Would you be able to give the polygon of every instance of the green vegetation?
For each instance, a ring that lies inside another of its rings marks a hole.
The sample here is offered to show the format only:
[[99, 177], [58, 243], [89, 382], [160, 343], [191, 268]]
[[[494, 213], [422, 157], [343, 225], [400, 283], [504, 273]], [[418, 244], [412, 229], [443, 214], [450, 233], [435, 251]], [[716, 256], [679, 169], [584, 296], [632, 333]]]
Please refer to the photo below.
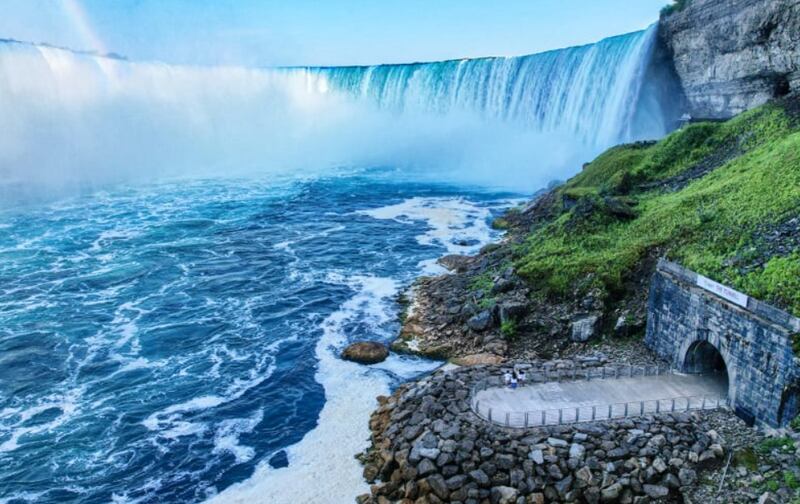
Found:
[[733, 461], [735, 467], [741, 466], [752, 472], [756, 471], [758, 467], [758, 456], [752, 448], [745, 448], [735, 452]]
[[501, 323], [501, 332], [506, 339], [512, 339], [516, 334], [516, 322], [513, 320], [508, 320]]
[[793, 490], [797, 490], [800, 486], [800, 481], [794, 473], [790, 471], [784, 471], [783, 476], [785, 486]]
[[476, 276], [471, 280], [470, 285], [470, 291], [475, 292], [482, 291], [484, 295], [490, 293], [493, 287], [492, 272], [485, 272], [480, 275]]
[[679, 12], [685, 9], [689, 4], [691, 0], [675, 0], [672, 4], [665, 6], [661, 11], [661, 16], [664, 17], [668, 16], [676, 12]]
[[[800, 308], [800, 254], [796, 253], [785, 257], [774, 257], [767, 263], [762, 271], [751, 274], [739, 279], [735, 282], [737, 287], [748, 292], [757, 298], [769, 299], [777, 304], [790, 307], [797, 313]], [[797, 347], [799, 342], [794, 337], [793, 344]]]
[[767, 438], [756, 446], [756, 452], [765, 456], [775, 450], [780, 451], [789, 452], [794, 450], [794, 441], [789, 437], [775, 437], [771, 438]]
[[611, 148], [558, 190], [557, 217], [534, 231], [516, 251], [514, 268], [547, 296], [554, 298], [570, 298], [596, 288], [612, 299], [623, 292], [623, 284], [647, 256], [664, 255], [720, 282], [731, 284], [760, 299], [777, 304], [800, 315], [800, 254], [773, 258], [764, 266], [742, 276], [732, 259], [746, 257], [755, 247], [752, 238], [759, 228], [781, 222], [800, 211], [800, 133], [780, 105], [767, 105], [724, 123], [700, 123], [683, 128], [657, 143], [642, 143]]
[[509, 228], [509, 224], [507, 220], [503, 218], [497, 218], [491, 224], [493, 229], [500, 230], [505, 230]]

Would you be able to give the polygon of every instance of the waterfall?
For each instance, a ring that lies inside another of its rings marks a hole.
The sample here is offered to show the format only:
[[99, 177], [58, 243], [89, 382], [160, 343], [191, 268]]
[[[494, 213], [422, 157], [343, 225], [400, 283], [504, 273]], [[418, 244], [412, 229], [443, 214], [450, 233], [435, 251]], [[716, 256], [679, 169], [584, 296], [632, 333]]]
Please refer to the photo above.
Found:
[[664, 125], [635, 123], [636, 114], [643, 101], [640, 93], [658, 28], [654, 26], [648, 30], [606, 39], [596, 44], [519, 57], [468, 59], [429, 63], [360, 67], [306, 68], [312, 75], [327, 81], [326, 86], [397, 112], [412, 110], [445, 114], [454, 110], [477, 111], [491, 118], [514, 122], [540, 132], [560, 131], [574, 135], [581, 141], [606, 147], [610, 144], [638, 139], [644, 136], [663, 134]]
[[363, 67], [302, 67], [270, 69], [178, 66], [152, 62], [135, 62], [10, 41], [0, 44], [0, 187], [71, 188], [167, 176], [197, 176], [262, 173], [292, 174], [344, 166], [395, 166], [413, 174], [446, 180], [531, 190], [575, 172], [583, 162], [615, 143], [662, 136], [669, 129], [653, 86], [646, 83], [656, 32], [656, 28], [606, 39], [595, 44], [526, 56]]

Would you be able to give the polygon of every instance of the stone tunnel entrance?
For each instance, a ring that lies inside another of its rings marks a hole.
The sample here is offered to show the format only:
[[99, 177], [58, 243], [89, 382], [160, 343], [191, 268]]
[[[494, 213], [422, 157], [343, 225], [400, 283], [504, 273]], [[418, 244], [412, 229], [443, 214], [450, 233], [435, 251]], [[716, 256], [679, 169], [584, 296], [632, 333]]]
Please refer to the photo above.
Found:
[[706, 341], [699, 341], [691, 345], [686, 354], [682, 371], [689, 374], [702, 375], [715, 381], [720, 390], [724, 391], [727, 396], [730, 384], [728, 370], [724, 358], [715, 346]]
[[711, 380], [715, 376], [722, 383], [727, 402], [734, 412], [748, 423], [776, 427], [783, 426], [800, 412], [800, 353], [793, 348], [794, 335], [800, 334], [800, 318], [666, 260], [660, 260], [652, 279], [648, 307], [646, 345], [675, 368], [698, 379]]

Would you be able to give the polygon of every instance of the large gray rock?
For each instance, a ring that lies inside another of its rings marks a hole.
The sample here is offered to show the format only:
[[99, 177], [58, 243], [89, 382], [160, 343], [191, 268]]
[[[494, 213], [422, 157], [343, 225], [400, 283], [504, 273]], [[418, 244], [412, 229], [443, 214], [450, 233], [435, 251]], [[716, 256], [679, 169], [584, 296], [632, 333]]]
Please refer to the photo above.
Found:
[[519, 494], [518, 489], [502, 486], [492, 488], [491, 492], [492, 502], [496, 502], [498, 504], [514, 504], [517, 500]]
[[358, 342], [350, 345], [346, 348], [342, 354], [343, 359], [363, 364], [375, 364], [383, 361], [389, 356], [389, 350], [385, 345], [375, 342]]
[[467, 324], [470, 329], [480, 332], [482, 332], [490, 328], [493, 322], [491, 313], [488, 311], [482, 311], [468, 320]]
[[600, 315], [589, 315], [574, 319], [572, 324], [571, 337], [572, 341], [581, 343], [586, 342], [593, 338], [598, 333], [600, 325]]
[[686, 8], [663, 19], [660, 24], [660, 38], [664, 48], [670, 53], [687, 98], [690, 114], [696, 118], [727, 118], [762, 104], [771, 98], [800, 89], [800, 3], [796, 0], [692, 0]]

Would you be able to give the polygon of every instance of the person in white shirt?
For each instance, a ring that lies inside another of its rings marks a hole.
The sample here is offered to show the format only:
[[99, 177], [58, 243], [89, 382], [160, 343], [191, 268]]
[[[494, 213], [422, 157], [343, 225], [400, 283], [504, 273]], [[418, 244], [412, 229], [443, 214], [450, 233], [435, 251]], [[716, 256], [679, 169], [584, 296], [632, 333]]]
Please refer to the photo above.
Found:
[[505, 385], [510, 386], [511, 382], [511, 381], [513, 377], [510, 371], [507, 370], [504, 374], [503, 377]]
[[518, 379], [520, 386], [524, 386], [526, 381], [526, 375], [524, 370], [520, 370], [517, 374]]

